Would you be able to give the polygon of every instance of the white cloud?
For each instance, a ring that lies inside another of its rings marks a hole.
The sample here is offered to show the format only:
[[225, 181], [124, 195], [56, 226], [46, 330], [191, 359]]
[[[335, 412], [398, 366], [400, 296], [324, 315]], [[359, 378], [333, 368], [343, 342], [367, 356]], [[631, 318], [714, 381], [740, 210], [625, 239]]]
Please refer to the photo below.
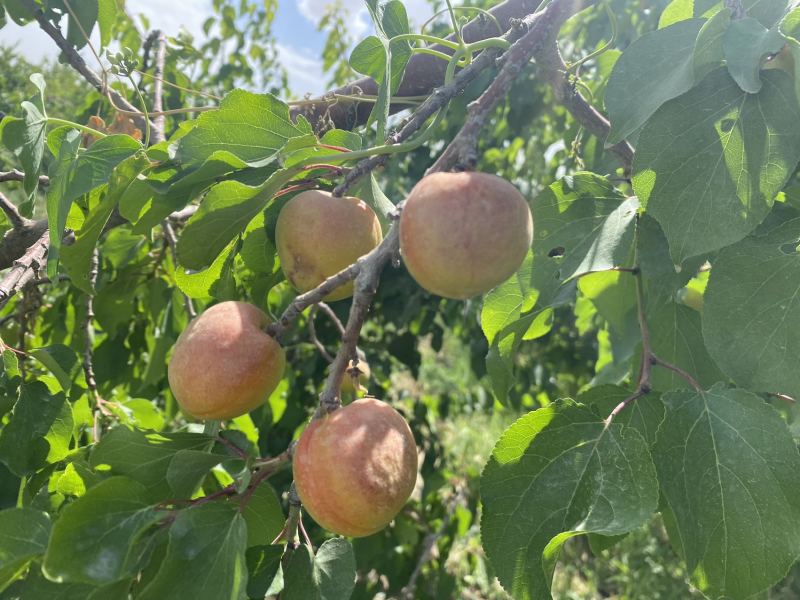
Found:
[[325, 84], [326, 80], [323, 71], [322, 61], [319, 56], [311, 52], [282, 44], [277, 44], [278, 55], [280, 62], [285, 68], [288, 74], [289, 82], [289, 88], [295, 96], [301, 97], [308, 93], [313, 95], [317, 95], [325, 91]]
[[149, 19], [151, 29], [160, 29], [170, 36], [177, 35], [181, 28], [185, 29], [193, 35], [202, 37], [202, 24], [211, 14], [211, 0], [181, 0], [170, 5], [162, 0], [138, 0], [134, 3], [128, 3], [127, 8], [130, 14], [142, 13]]
[[[350, 33], [353, 40], [361, 40], [372, 27], [363, 0], [339, 0], [341, 7], [351, 15], [352, 20], [350, 24], [351, 29]], [[298, 0], [298, 8], [302, 15], [316, 25], [329, 6], [335, 4], [335, 0]], [[403, 0], [411, 24], [419, 26], [433, 14], [432, 8], [427, 0]]]

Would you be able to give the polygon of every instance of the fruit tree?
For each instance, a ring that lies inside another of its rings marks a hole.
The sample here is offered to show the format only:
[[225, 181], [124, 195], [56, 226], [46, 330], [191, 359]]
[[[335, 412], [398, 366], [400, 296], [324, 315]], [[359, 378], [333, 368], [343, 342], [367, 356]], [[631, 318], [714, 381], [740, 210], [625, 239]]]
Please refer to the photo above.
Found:
[[294, 88], [275, 29], [282, 11], [312, 2], [217, 0], [206, 3], [202, 34], [154, 29], [131, 0], [0, 0], [0, 24], [48, 38], [60, 62], [37, 65], [11, 47], [0, 52], [0, 600], [158, 600], [502, 598], [800, 598], [800, 175], [800, 11], [796, 0], [418, 0], [365, 0], [366, 32], [340, 2], [318, 14], [328, 92], [313, 96]]

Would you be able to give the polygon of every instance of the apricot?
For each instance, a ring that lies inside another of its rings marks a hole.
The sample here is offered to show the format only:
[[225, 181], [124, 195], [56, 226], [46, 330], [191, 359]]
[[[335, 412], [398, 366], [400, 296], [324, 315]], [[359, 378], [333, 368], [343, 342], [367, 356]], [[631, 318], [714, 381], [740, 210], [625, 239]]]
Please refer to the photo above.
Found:
[[418, 284], [430, 292], [447, 298], [464, 299], [485, 293], [510, 277], [521, 265], [531, 245], [533, 232], [533, 220], [526, 200], [512, 184], [499, 177], [484, 172], [434, 173], [420, 180], [408, 196], [400, 218], [400, 249], [407, 269]]
[[265, 313], [255, 306], [243, 302], [229, 301], [214, 305], [192, 321], [176, 341], [168, 368], [168, 378], [171, 389], [182, 411], [197, 419], [215, 420], [230, 419], [247, 413], [263, 403], [277, 386], [284, 372], [286, 354], [278, 342], [263, 330], [270, 320]]
[[[376, 247], [382, 241], [382, 232], [377, 216], [369, 206], [355, 197], [333, 197], [329, 192], [318, 190], [308, 190], [296, 195], [281, 210], [276, 225], [276, 245], [283, 272], [293, 287], [301, 293], [311, 290], [328, 278], [345, 268]], [[328, 294], [325, 299], [331, 301], [346, 298], [353, 294], [353, 284], [351, 282]]]
[[408, 499], [414, 488], [417, 475], [417, 451], [412, 433], [405, 419], [388, 404], [373, 398], [363, 398], [311, 422], [301, 435], [293, 455], [294, 481], [299, 498], [308, 514], [324, 528], [339, 535], [357, 537], [367, 536], [381, 530], [396, 516]]
[[[345, 370], [341, 386], [341, 392], [351, 394], [362, 389], [361, 384], [361, 380], [368, 380], [371, 375], [371, 371], [368, 363], [361, 358], [356, 365], [352, 359]], [[354, 374], [356, 375], [355, 379], [358, 387], [354, 387]]]

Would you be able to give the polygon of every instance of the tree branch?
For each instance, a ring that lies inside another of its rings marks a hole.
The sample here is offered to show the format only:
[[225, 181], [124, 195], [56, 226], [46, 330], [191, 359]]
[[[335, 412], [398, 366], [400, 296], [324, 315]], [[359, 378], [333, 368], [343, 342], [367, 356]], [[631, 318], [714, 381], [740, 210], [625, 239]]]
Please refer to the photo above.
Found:
[[166, 116], [162, 113], [163, 107], [163, 81], [166, 51], [166, 35], [160, 30], [152, 34], [155, 39], [156, 49], [155, 55], [153, 93], [153, 111], [156, 115], [153, 120], [153, 128], [151, 134], [153, 145], [165, 140], [165, 128]]
[[[4, 172], [0, 172], [0, 183], [10, 181], [15, 181], [20, 182], [24, 181], [25, 173], [22, 172], [16, 169], [12, 169], [11, 171]], [[49, 185], [49, 177], [44, 175], [39, 175], [39, 185]]]
[[29, 225], [31, 221], [23, 217], [20, 213], [16, 205], [7, 198], [4, 194], [0, 193], [0, 208], [4, 213], [14, 229], [22, 229]]
[[[292, 116], [304, 115], [317, 130], [330, 128], [332, 126], [342, 129], [351, 129], [358, 125], [365, 123], [373, 105], [369, 103], [342, 99], [335, 96], [378, 95], [378, 86], [374, 80], [368, 77], [354, 81], [327, 94], [292, 109]], [[397, 97], [426, 96], [443, 83], [447, 64], [439, 58], [425, 54], [415, 54], [410, 60], [406, 68], [403, 79], [396, 93]], [[522, 18], [534, 12], [540, 4], [540, 0], [508, 0], [490, 9], [490, 13], [495, 17], [505, 32], [510, 28], [512, 20]], [[463, 27], [463, 35], [465, 42], [470, 43], [499, 35], [496, 24], [491, 20], [480, 15]], [[390, 110], [395, 113], [407, 108], [409, 104], [397, 103], [391, 105]], [[431, 47], [448, 55], [452, 54], [452, 50], [439, 46]]]
[[122, 109], [131, 115], [139, 128], [145, 129], [145, 119], [141, 112], [132, 104], [114, 89], [107, 85], [103, 79], [90, 69], [84, 60], [71, 44], [64, 37], [60, 29], [47, 20], [39, 6], [32, 0], [21, 0], [23, 5], [38, 23], [40, 28], [53, 40], [62, 52], [70, 66], [74, 68], [79, 74], [101, 94], [109, 98], [114, 106]]
[[[543, 73], [553, 90], [556, 98], [586, 130], [600, 140], [605, 141], [610, 130], [610, 122], [588, 102], [578, 91], [568, 75], [567, 67], [561, 55], [556, 38], [558, 31], [551, 32], [551, 39], [539, 46], [538, 51], [534, 53], [534, 58], [537, 64], [542, 67]], [[621, 159], [626, 174], [630, 172], [634, 150], [626, 140], [608, 148]]]
[[0, 283], [0, 307], [4, 306], [8, 301], [12, 297], [28, 283], [36, 277], [40, 268], [44, 267], [49, 243], [49, 231], [45, 228], [35, 243], [30, 246], [21, 258], [15, 260], [12, 267]]

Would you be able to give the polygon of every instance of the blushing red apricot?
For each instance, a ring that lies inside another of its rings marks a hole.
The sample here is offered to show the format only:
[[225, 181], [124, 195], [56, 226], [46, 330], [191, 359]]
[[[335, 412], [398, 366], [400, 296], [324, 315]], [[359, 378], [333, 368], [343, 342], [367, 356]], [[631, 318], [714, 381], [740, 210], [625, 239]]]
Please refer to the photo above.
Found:
[[473, 172], [431, 174], [419, 181], [409, 195], [400, 218], [400, 244], [402, 257], [409, 272], [422, 287], [433, 293], [447, 298], [464, 299], [485, 293], [510, 277], [521, 265], [531, 245], [533, 233], [533, 220], [526, 200], [511, 183], [495, 175]]
[[405, 419], [388, 404], [373, 398], [363, 398], [311, 422], [301, 435], [294, 452], [293, 467], [296, 490], [305, 509], [312, 518], [324, 528], [339, 535], [357, 537], [370, 535], [384, 528], [404, 506], [414, 488], [417, 475], [417, 452], [413, 436]]
[[264, 328], [269, 322], [267, 315], [257, 307], [244, 302], [228, 301], [213, 306], [194, 319], [181, 334], [174, 346], [168, 369], [168, 378], [172, 392], [184, 412], [198, 419], [215, 420], [230, 419], [247, 413], [263, 403], [277, 386], [283, 374], [285, 366], [285, 353], [276, 340], [265, 332]]
[[[307, 190], [293, 197], [281, 210], [276, 225], [276, 245], [283, 272], [293, 287], [301, 293], [311, 290], [328, 278], [345, 268], [376, 247], [382, 241], [382, 232], [377, 216], [369, 206], [357, 198], [351, 197], [334, 198], [329, 192], [318, 190]], [[325, 299], [331, 301], [345, 298], [353, 295], [353, 285], [352, 281], [329, 294]]]

